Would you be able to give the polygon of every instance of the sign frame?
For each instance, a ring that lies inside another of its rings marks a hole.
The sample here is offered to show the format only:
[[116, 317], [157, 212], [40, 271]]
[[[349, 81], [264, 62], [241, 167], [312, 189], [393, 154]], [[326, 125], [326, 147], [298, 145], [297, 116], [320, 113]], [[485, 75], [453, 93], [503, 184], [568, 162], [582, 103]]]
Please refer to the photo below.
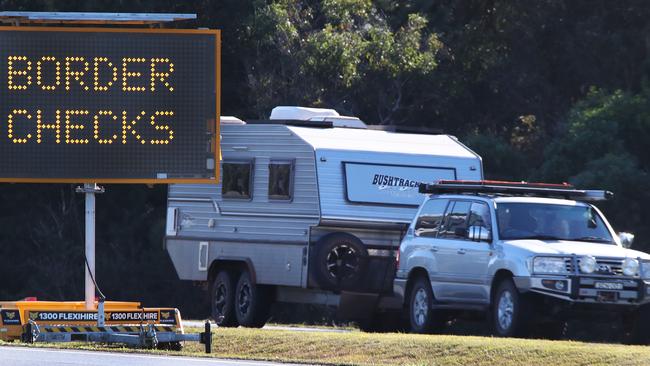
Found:
[[0, 182], [5, 183], [79, 183], [88, 182], [110, 184], [172, 184], [177, 183], [200, 184], [210, 183], [215, 184], [220, 182], [220, 123], [221, 107], [220, 103], [221, 97], [221, 31], [217, 29], [176, 29], [154, 28], [113, 28], [91, 27], [62, 27], [40, 26], [0, 26], [0, 31], [41, 32], [47, 31], [85, 33], [146, 33], [169, 34], [206, 34], [215, 36], [215, 101], [216, 109], [214, 132], [212, 139], [212, 147], [214, 154], [214, 178], [23, 178], [0, 177]]

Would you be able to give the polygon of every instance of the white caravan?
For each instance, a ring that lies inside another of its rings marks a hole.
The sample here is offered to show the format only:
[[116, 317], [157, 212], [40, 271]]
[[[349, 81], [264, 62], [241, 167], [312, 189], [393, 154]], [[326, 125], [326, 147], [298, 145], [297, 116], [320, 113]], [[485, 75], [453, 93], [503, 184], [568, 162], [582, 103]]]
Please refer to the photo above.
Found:
[[402, 237], [424, 197], [418, 191], [418, 183], [445, 180], [479, 180], [483, 178], [481, 158], [452, 136], [397, 133], [371, 129], [357, 118], [340, 116], [333, 110], [293, 107], [276, 107], [269, 120], [244, 122], [234, 117], [221, 118], [221, 184], [174, 184], [169, 187], [165, 246], [181, 279], [209, 282], [212, 314], [221, 326], [262, 326], [267, 319], [270, 303], [275, 301], [313, 303], [337, 306], [342, 316], [349, 318], [371, 317], [377, 310], [391, 307], [396, 254]]

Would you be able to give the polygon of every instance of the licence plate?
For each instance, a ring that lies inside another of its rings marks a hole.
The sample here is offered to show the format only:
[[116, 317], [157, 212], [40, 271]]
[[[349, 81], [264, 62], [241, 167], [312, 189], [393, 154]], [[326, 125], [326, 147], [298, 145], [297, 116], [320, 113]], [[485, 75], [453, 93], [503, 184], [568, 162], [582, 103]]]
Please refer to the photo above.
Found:
[[613, 290], [622, 290], [623, 288], [623, 283], [617, 282], [595, 282], [594, 286], [596, 289]]

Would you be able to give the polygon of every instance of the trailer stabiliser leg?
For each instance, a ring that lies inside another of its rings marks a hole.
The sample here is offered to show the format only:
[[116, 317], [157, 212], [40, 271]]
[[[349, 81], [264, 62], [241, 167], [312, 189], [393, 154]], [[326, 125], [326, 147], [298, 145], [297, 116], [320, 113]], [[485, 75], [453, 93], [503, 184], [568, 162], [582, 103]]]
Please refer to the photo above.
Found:
[[209, 354], [210, 353], [212, 352], [212, 342], [211, 325], [209, 321], [205, 321], [205, 331], [202, 333], [200, 333], [200, 343], [204, 344], [205, 346], [205, 352]]
[[29, 320], [29, 322], [23, 326], [23, 332], [21, 335], [21, 341], [25, 343], [35, 343], [38, 338], [40, 334], [40, 330], [37, 324], [31, 320]]
[[157, 337], [155, 328], [152, 324], [148, 324], [145, 329], [141, 324], [140, 331], [140, 346], [146, 348], [151, 349], [155, 349], [158, 345], [159, 342]]

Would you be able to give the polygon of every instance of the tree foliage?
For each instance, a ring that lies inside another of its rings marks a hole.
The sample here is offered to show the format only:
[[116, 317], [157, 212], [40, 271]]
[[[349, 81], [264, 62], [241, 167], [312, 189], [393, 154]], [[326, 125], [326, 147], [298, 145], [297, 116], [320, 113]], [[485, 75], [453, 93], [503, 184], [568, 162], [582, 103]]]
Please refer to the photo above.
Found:
[[376, 123], [399, 123], [402, 112], [410, 107], [410, 101], [418, 98], [420, 93], [412, 88], [414, 79], [430, 76], [437, 64], [435, 55], [442, 45], [436, 35], [428, 31], [426, 18], [419, 14], [410, 14], [403, 24], [393, 29], [381, 8], [368, 1], [337, 0], [311, 1], [287, 1], [268, 3], [257, 1], [255, 11], [247, 21], [247, 32], [245, 42], [251, 46], [250, 57], [244, 57], [250, 101], [259, 118], [265, 116], [281, 99], [284, 103], [334, 107], [350, 114], [366, 113]]
[[650, 212], [646, 209], [650, 203], [650, 192], [646, 189], [650, 184], [650, 158], [647, 145], [650, 135], [650, 91], [647, 87], [637, 94], [620, 91], [610, 93], [593, 88], [584, 99], [577, 103], [568, 114], [567, 122], [558, 137], [545, 150], [545, 161], [541, 166], [537, 178], [556, 181], [568, 180], [581, 187], [597, 187], [614, 191], [617, 198], [604, 205], [616, 228], [623, 230], [637, 231], [641, 240], [637, 247], [646, 249], [650, 249], [647, 241], [650, 236], [650, 231], [644, 224], [650, 220]]

